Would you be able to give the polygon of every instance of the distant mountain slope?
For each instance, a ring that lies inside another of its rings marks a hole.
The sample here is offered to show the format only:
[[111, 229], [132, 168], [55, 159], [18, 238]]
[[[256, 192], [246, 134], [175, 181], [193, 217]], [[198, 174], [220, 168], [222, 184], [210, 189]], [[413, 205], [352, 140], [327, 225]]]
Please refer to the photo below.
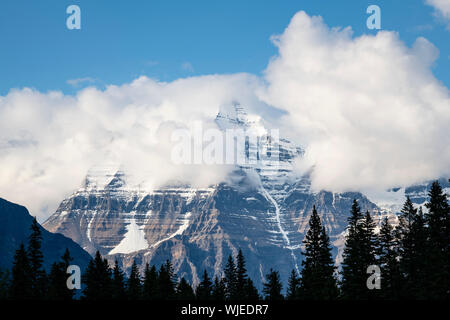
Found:
[[[0, 268], [11, 268], [15, 252], [22, 241], [27, 246], [28, 239], [33, 218], [25, 207], [15, 204], [0, 198]], [[52, 233], [41, 227], [43, 239], [42, 245], [42, 249], [44, 256], [44, 267], [48, 270], [51, 265], [54, 261], [59, 261], [66, 248], [68, 248], [73, 259], [72, 264], [79, 265], [82, 270], [86, 267], [90, 259], [90, 255], [71, 239], [57, 233]]]

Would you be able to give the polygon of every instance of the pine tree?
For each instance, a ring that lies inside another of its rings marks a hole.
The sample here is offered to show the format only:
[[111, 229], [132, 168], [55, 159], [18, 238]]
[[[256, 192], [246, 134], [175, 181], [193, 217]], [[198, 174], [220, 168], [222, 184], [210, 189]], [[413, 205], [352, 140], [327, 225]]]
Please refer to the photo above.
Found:
[[106, 259], [102, 259], [102, 258], [98, 250], [94, 258], [95, 259], [91, 259], [85, 272], [83, 275], [82, 280], [85, 286], [83, 291], [84, 299], [91, 300], [107, 300], [112, 298], [112, 294], [111, 290], [112, 286], [112, 273], [110, 268]]
[[46, 295], [46, 290], [47, 282], [45, 270], [43, 268], [43, 255], [41, 250], [42, 236], [40, 227], [35, 217], [34, 218], [31, 227], [31, 233], [29, 238], [28, 251], [28, 255], [30, 263], [33, 295], [33, 299], [43, 299]]
[[377, 261], [376, 256], [378, 241], [377, 237], [374, 231], [376, 226], [376, 225], [368, 211], [367, 211], [362, 221], [363, 241], [362, 262], [364, 262], [365, 268], [369, 267], [368, 266], [376, 264]]
[[[412, 264], [414, 269], [413, 276], [409, 278], [411, 286], [405, 290], [405, 286], [402, 286], [402, 297], [414, 298], [423, 300], [426, 299], [428, 295], [427, 288], [428, 279], [431, 275], [427, 274], [427, 270], [429, 247], [428, 232], [426, 224], [426, 220], [421, 206], [412, 226], [411, 234], [412, 232], [414, 259], [413, 257]], [[406, 295], [404, 294], [406, 290], [413, 290], [407, 293], [413, 292], [413, 295]]]
[[65, 300], [72, 300], [74, 295], [74, 290], [76, 289], [69, 289], [67, 286], [67, 270], [69, 266], [70, 266], [73, 259], [70, 254], [70, 252], [68, 248], [67, 247], [61, 259], [61, 265], [64, 270], [66, 274], [65, 273], [66, 278], [64, 290], [61, 293], [64, 298], [62, 299]]
[[402, 281], [400, 296], [403, 299], [420, 299], [424, 297], [426, 284], [427, 273], [425, 269], [426, 259], [426, 254], [428, 254], [428, 248], [427, 230], [423, 213], [420, 207], [419, 213], [408, 196], [402, 208], [399, 218], [399, 223], [395, 230], [395, 236], [397, 243], [397, 249], [400, 260], [399, 265]]
[[434, 181], [429, 192], [429, 202], [424, 205], [428, 208], [428, 212], [425, 217], [428, 228], [429, 250], [427, 255], [428, 293], [428, 298], [435, 299], [446, 299], [450, 298], [450, 207], [448, 201], [447, 196], [442, 189], [438, 181]]
[[61, 262], [53, 262], [50, 273], [48, 277], [48, 289], [47, 298], [50, 300], [62, 300], [66, 301], [74, 299], [73, 298], [74, 291], [67, 287], [67, 280], [68, 278], [67, 269], [70, 264], [71, 259], [70, 253], [67, 248], [65, 252], [61, 258]]
[[324, 226], [322, 226], [321, 237], [321, 246], [320, 263], [322, 270], [322, 278], [321, 278], [323, 285], [320, 295], [323, 299], [328, 300], [332, 300], [338, 298], [339, 294], [339, 288], [338, 290], [337, 280], [335, 276], [336, 268], [332, 256], [332, 248], [329, 237]]
[[320, 300], [336, 299], [337, 295], [337, 288], [336, 281], [334, 277], [334, 272], [335, 268], [332, 258], [330, 241], [325, 229], [322, 225], [318, 214], [314, 205], [312, 214], [309, 223], [309, 229], [303, 242], [305, 245], [305, 252], [302, 254], [306, 257], [302, 262], [303, 267], [301, 272], [300, 287], [300, 295], [303, 299]]
[[141, 297], [141, 281], [139, 271], [135, 260], [133, 263], [131, 269], [130, 275], [127, 282], [127, 296], [129, 300], [139, 300]]
[[226, 298], [226, 287], [224, 279], [220, 279], [216, 276], [214, 280], [214, 282], [212, 290], [212, 300], [217, 301], [224, 301]]
[[148, 263], [147, 262], [144, 273], [143, 290], [143, 298], [146, 300], [153, 300], [157, 298], [158, 296], [158, 274], [154, 265], [150, 268]]
[[299, 299], [300, 279], [297, 274], [296, 270], [293, 269], [288, 280], [288, 285], [286, 297], [289, 300], [295, 300]]
[[249, 301], [256, 301], [261, 300], [261, 298], [258, 291], [253, 282], [248, 276], [247, 278], [244, 290], [245, 292], [245, 299]]
[[349, 218], [348, 234], [346, 237], [345, 249], [343, 255], [341, 291], [344, 299], [370, 299], [374, 294], [369, 292], [366, 283], [368, 277], [367, 270], [368, 266], [374, 264], [376, 259], [375, 254], [376, 244], [374, 232], [374, 225], [369, 213], [363, 218], [359, 205], [355, 199], [352, 204], [351, 215]]
[[238, 300], [242, 300], [247, 299], [246, 292], [247, 279], [248, 279], [245, 260], [241, 249], [240, 248], [237, 256], [236, 259], [236, 299]]
[[212, 289], [212, 284], [211, 279], [210, 279], [206, 270], [204, 270], [202, 280], [198, 286], [197, 286], [195, 294], [197, 299], [202, 301], [209, 300], [211, 299]]
[[399, 261], [397, 260], [398, 254], [397, 243], [393, 229], [386, 216], [382, 222], [380, 231], [378, 237], [379, 238], [377, 252], [379, 258], [378, 260], [381, 272], [381, 281], [382, 285], [379, 295], [382, 299], [394, 300], [399, 299], [401, 291], [401, 286], [403, 282], [401, 277]]
[[14, 258], [12, 270], [12, 276], [10, 288], [9, 297], [14, 300], [34, 299], [33, 290], [33, 279], [31, 275], [31, 267], [25, 247], [22, 242], [19, 248], [16, 252]]
[[176, 288], [176, 296], [177, 300], [182, 300], [186, 301], [195, 299], [195, 295], [193, 290], [189, 283], [186, 281], [184, 277], [182, 277]]
[[416, 274], [417, 267], [416, 264], [416, 251], [415, 244], [416, 240], [413, 231], [413, 226], [417, 218], [417, 210], [414, 206], [409, 196], [408, 196], [404, 204], [399, 217], [399, 222], [395, 230], [396, 239], [398, 243], [398, 251], [400, 259], [399, 265], [403, 280], [401, 296], [410, 299], [414, 297], [415, 284], [418, 274]]
[[50, 273], [48, 277], [48, 282], [49, 280], [48, 287], [47, 298], [52, 301], [57, 300], [64, 300], [62, 292], [67, 289], [66, 282], [66, 274], [64, 269], [61, 263], [54, 262], [51, 267]]
[[173, 298], [175, 295], [176, 282], [177, 283], [173, 268], [171, 262], [167, 259], [165, 264], [161, 265], [159, 272], [158, 281], [158, 298], [165, 300]]
[[417, 210], [414, 206], [409, 196], [408, 195], [406, 200], [401, 211], [401, 215], [399, 217], [399, 223], [396, 228], [396, 232], [397, 238], [400, 242], [400, 252], [402, 256], [403, 263], [405, 267], [408, 265], [407, 269], [411, 268], [409, 259], [411, 259], [413, 250], [414, 243], [414, 239], [412, 237], [412, 227], [417, 215]]
[[225, 265], [224, 276], [225, 274], [224, 280], [226, 288], [226, 296], [228, 300], [235, 300], [238, 298], [237, 285], [238, 287], [237, 280], [238, 282], [237, 275], [237, 269], [233, 258], [232, 255], [229, 255], [226, 266]]
[[271, 301], [283, 300], [284, 298], [281, 292], [282, 292], [282, 285], [278, 271], [275, 271], [271, 268], [269, 272], [266, 276], [266, 281], [263, 285], [263, 292], [265, 295], [265, 299]]
[[127, 296], [127, 292], [125, 286], [125, 276], [119, 265], [118, 261], [116, 258], [112, 274], [112, 280], [111, 284], [112, 288], [111, 291], [112, 299], [117, 300], [126, 300]]

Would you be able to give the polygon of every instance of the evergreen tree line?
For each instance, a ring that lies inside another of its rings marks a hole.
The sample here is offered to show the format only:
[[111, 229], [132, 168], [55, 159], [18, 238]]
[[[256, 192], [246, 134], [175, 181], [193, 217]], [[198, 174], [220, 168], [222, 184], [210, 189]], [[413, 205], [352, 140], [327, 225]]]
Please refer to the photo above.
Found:
[[[375, 233], [375, 223], [368, 212], [363, 214], [356, 201], [353, 202], [343, 257], [340, 285], [340, 297], [344, 299], [386, 299], [390, 300], [403, 299], [434, 299], [450, 299], [450, 208], [447, 197], [437, 180], [432, 186], [428, 194], [429, 200], [425, 205], [428, 213], [423, 214], [422, 207], [416, 208], [409, 197], [406, 199], [395, 227], [386, 218], [382, 221], [379, 232]], [[377, 265], [380, 269], [380, 290], [367, 290], [367, 268], [371, 265]]]
[[129, 277], [127, 278], [116, 260], [113, 269], [109, 265], [107, 260], [102, 258], [98, 251], [88, 266], [83, 276], [83, 282], [85, 286], [83, 293], [83, 298], [89, 300], [204, 300], [223, 300], [227, 299], [238, 300], [257, 300], [261, 298], [252, 281], [248, 276], [245, 266], [245, 260], [241, 250], [234, 260], [230, 254], [224, 273], [224, 277], [211, 279], [205, 269], [198, 285], [195, 290], [184, 277], [178, 280], [170, 261], [168, 260], [158, 268], [147, 264], [141, 275], [136, 262], [133, 262]]
[[60, 261], [53, 263], [49, 273], [46, 272], [43, 266], [44, 257], [41, 249], [42, 237], [41, 228], [34, 217], [31, 227], [31, 233], [29, 237], [27, 248], [22, 242], [16, 251], [14, 257], [13, 266], [11, 270], [0, 270], [0, 299], [25, 300], [40, 300], [44, 299], [53, 300], [69, 300], [73, 299], [74, 291], [68, 289], [66, 283], [68, 275], [66, 271], [72, 260], [68, 248], [65, 252]]
[[[395, 228], [386, 217], [377, 232], [375, 223], [369, 212], [362, 212], [357, 201], [353, 200], [342, 258], [341, 270], [337, 270], [333, 261], [330, 240], [314, 206], [309, 222], [309, 228], [303, 241], [304, 247], [301, 271], [292, 270], [284, 296], [283, 285], [278, 271], [271, 269], [265, 277], [262, 293], [258, 291], [247, 272], [245, 259], [240, 249], [236, 257], [229, 256], [221, 277], [210, 278], [205, 269], [198, 284], [194, 289], [185, 278], [178, 279], [169, 259], [158, 268], [147, 264], [141, 274], [135, 260], [127, 277], [116, 260], [112, 269], [98, 251], [90, 262], [82, 277], [83, 289], [81, 299], [92, 300], [242, 300], [254, 301], [263, 299], [270, 300], [324, 300], [347, 299], [355, 300], [382, 299], [448, 299], [450, 295], [450, 232], [450, 209], [447, 197], [438, 182], [434, 182], [429, 193], [429, 201], [425, 205], [428, 213], [423, 213], [422, 208], [416, 208], [408, 197], [405, 202]], [[44, 270], [41, 246], [42, 237], [38, 224], [34, 218], [27, 248], [22, 243], [16, 252], [11, 272], [0, 270], [0, 299], [31, 299], [70, 300], [74, 298], [73, 291], [66, 288], [67, 275], [66, 270], [72, 260], [67, 249], [60, 262], [54, 262], [48, 275]], [[368, 289], [368, 266], [378, 266], [380, 272], [379, 289]]]

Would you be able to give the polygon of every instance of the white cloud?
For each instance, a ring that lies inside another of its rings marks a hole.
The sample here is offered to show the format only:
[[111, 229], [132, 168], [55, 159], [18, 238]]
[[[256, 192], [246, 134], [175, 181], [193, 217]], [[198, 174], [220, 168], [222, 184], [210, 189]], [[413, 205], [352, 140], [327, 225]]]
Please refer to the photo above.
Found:
[[279, 50], [279, 55], [271, 61], [265, 73], [268, 87], [260, 96], [269, 103], [290, 113], [282, 119], [291, 129], [297, 140], [307, 144], [306, 158], [298, 166], [303, 170], [314, 165], [313, 186], [318, 189], [345, 190], [355, 190], [373, 187], [380, 188], [409, 184], [450, 174], [450, 107], [449, 90], [434, 77], [430, 69], [438, 55], [438, 50], [424, 38], [418, 38], [412, 48], [406, 47], [395, 32], [380, 31], [375, 35], [365, 35], [354, 38], [351, 29], [329, 29], [319, 17], [309, 17], [305, 12], [298, 12], [282, 35], [272, 38]]
[[424, 38], [418, 38], [412, 48], [407, 47], [394, 32], [381, 31], [376, 34], [353, 38], [351, 29], [329, 29], [319, 17], [310, 17], [303, 12], [298, 12], [282, 35], [272, 38], [280, 52], [270, 62], [262, 78], [246, 74], [200, 76], [165, 83], [142, 77], [121, 86], [107, 86], [105, 90], [86, 88], [71, 96], [56, 92], [43, 93], [30, 89], [12, 90], [5, 96], [0, 96], [0, 196], [27, 206], [42, 219], [52, 213], [61, 200], [78, 187], [91, 166], [109, 161], [122, 164], [134, 176], [150, 182], [150, 187], [156, 187], [171, 179], [187, 180], [195, 186], [206, 186], [224, 179], [231, 167], [173, 165], [170, 159], [173, 142], [169, 141], [172, 129], [200, 120], [210, 126], [220, 106], [236, 100], [249, 107], [249, 113], [256, 113], [271, 121], [271, 125], [307, 147], [306, 158], [298, 163], [299, 171], [313, 169], [313, 187], [337, 191], [389, 187], [409, 184], [450, 174], [450, 105], [449, 90], [434, 77], [430, 69], [438, 55], [438, 50]]
[[222, 104], [230, 103], [234, 99], [238, 99], [249, 105], [255, 105], [253, 91], [259, 80], [254, 76], [243, 74], [227, 76], [206, 76], [179, 80], [169, 83], [159, 82], [143, 77], [122, 86], [109, 86], [103, 91], [93, 88], [89, 88], [79, 91], [76, 96], [66, 96], [59, 92], [41, 93], [31, 89], [14, 90], [0, 99], [0, 196], [27, 206], [42, 219], [52, 213], [63, 198], [79, 187], [88, 169], [92, 166], [109, 161], [122, 164], [133, 176], [150, 182], [149, 188], [156, 187], [171, 179], [186, 180], [197, 186], [205, 186], [223, 180], [230, 168], [213, 166], [187, 166], [173, 164], [170, 159], [172, 147], [171, 129], [188, 124], [193, 121], [202, 120], [206, 123], [211, 123]]
[[86, 84], [92, 84], [96, 82], [96, 79], [94, 79], [90, 77], [86, 77], [82, 78], [70, 79], [66, 81], [67, 83], [68, 84], [74, 87], [79, 88], [81, 85]]
[[437, 16], [447, 22], [447, 28], [450, 29], [450, 0], [426, 0], [426, 3], [434, 8]]

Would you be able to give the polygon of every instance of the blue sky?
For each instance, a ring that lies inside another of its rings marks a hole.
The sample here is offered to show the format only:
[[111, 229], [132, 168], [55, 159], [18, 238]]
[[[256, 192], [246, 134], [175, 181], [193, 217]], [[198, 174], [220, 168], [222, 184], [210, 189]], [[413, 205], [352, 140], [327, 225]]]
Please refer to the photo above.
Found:
[[[41, 1], [7, 0], [0, 4], [0, 36], [2, 47], [0, 51], [0, 95], [4, 95], [12, 88], [32, 87], [41, 91], [58, 90], [71, 94], [85, 85], [123, 84], [143, 75], [164, 81], [168, 81], [183, 77], [206, 74], [247, 72], [260, 75], [277, 51], [270, 41], [270, 35], [281, 33], [297, 11], [304, 10], [310, 15], [321, 15], [329, 26], [351, 26], [356, 36], [376, 32], [366, 28], [366, 8], [371, 4], [380, 5], [382, 15], [382, 29], [396, 31], [409, 47], [419, 35], [427, 38], [440, 50], [440, 56], [433, 68], [434, 75], [450, 88], [450, 30], [446, 29], [446, 25], [433, 14], [433, 8], [424, 4], [424, 0], [352, 1], [229, 0], [225, 1], [210, 0], [180, 1], [167, 0], [133, 1], [111, 1], [95, 0], [79, 1], [45, 0]], [[67, 30], [66, 25], [66, 7], [75, 3], [81, 7], [82, 30]], [[76, 86], [67, 82], [72, 79], [88, 79]]]

